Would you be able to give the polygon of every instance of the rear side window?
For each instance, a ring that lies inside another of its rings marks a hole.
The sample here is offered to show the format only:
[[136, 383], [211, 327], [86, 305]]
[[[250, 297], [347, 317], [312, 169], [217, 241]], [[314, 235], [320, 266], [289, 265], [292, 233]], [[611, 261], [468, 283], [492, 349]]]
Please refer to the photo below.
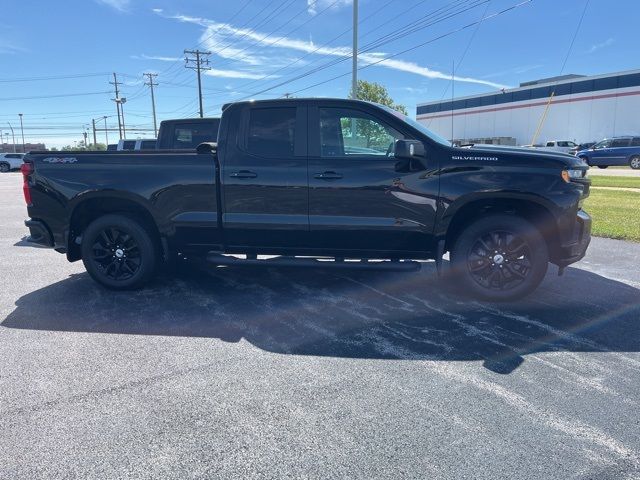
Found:
[[631, 146], [640, 146], [640, 137], [634, 137], [631, 142]]
[[21, 159], [22, 157], [22, 155], [20, 154], [7, 154], [6, 153], [5, 158], [17, 159]]
[[141, 142], [141, 149], [155, 149], [156, 147], [156, 141], [154, 140], [145, 140]]
[[621, 138], [617, 139], [613, 139], [612, 142], [611, 146], [612, 148], [621, 147], [628, 147], [630, 143], [630, 139], [628, 138]]
[[547, 142], [546, 147], [552, 147], [554, 146], [554, 142]]
[[122, 145], [123, 150], [134, 150], [136, 141], [134, 140], [127, 140], [123, 141], [123, 147]]
[[[168, 148], [179, 149], [194, 149], [200, 144], [204, 142], [213, 142], [217, 141], [218, 126], [218, 122], [209, 123], [209, 122], [195, 122], [191, 123], [181, 123], [176, 125], [173, 132], [172, 145]], [[156, 148], [154, 146], [149, 148]]]
[[259, 156], [278, 157], [292, 157], [294, 154], [294, 146], [296, 115], [296, 107], [283, 107], [281, 108], [255, 108], [250, 110], [248, 130], [247, 148], [248, 152]]

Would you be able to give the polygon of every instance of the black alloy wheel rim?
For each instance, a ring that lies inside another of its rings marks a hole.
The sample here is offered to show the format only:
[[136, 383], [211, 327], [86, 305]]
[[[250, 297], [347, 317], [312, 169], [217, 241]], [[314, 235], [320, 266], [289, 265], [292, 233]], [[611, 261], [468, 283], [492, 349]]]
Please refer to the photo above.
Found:
[[139, 247], [135, 239], [131, 234], [120, 228], [114, 227], [110, 227], [101, 231], [95, 239], [92, 248], [92, 259], [103, 275], [110, 279], [117, 281], [124, 281], [130, 279], [139, 271], [142, 261]]
[[474, 280], [485, 289], [504, 291], [512, 290], [522, 284], [532, 272], [532, 250], [528, 242], [520, 235], [504, 230], [495, 230], [477, 237], [467, 255], [467, 267]]

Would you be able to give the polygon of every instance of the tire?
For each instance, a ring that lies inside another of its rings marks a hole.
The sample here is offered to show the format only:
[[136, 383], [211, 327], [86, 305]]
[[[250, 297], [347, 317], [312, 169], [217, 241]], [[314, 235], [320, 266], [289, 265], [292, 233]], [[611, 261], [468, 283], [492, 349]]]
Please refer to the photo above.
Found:
[[1, 163], [0, 164], [0, 172], [5, 173], [11, 171], [10, 164], [3, 162]]
[[159, 262], [157, 246], [148, 230], [137, 220], [121, 215], [110, 214], [101, 217], [92, 222], [83, 233], [81, 249], [83, 263], [88, 273], [96, 282], [109, 289], [116, 290], [129, 290], [141, 288], [153, 278]]
[[454, 282], [463, 292], [487, 301], [508, 301], [524, 297], [536, 289], [543, 280], [548, 268], [549, 256], [546, 242], [538, 230], [531, 224], [520, 217], [504, 214], [496, 214], [481, 218], [465, 228], [457, 238], [451, 251], [451, 260]]
[[608, 167], [608, 165], [600, 166], [599, 164], [598, 168], [603, 169], [609, 168]]
[[632, 157], [631, 157], [629, 161], [629, 165], [632, 169], [636, 170], [640, 169], [640, 156], [636, 155]]

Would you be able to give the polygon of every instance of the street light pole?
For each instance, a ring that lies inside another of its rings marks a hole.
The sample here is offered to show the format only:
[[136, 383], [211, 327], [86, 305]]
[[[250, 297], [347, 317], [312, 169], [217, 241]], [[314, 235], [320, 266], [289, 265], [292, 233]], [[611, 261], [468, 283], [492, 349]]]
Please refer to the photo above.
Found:
[[352, 57], [352, 99], [358, 99], [357, 86], [358, 55], [358, 0], [353, 0], [353, 34]]
[[10, 123], [11, 122], [7, 122], [11, 130], [12, 135], [13, 147], [13, 153], [16, 153], [15, 137], [14, 130]]
[[21, 113], [19, 113], [20, 122], [21, 128], [22, 146], [22, 153], [26, 153], [25, 148], [24, 132], [23, 127], [23, 114]]
[[103, 116], [105, 128], [105, 136], [106, 146], [108, 147], [109, 142], [108, 141], [107, 123], [107, 116]]

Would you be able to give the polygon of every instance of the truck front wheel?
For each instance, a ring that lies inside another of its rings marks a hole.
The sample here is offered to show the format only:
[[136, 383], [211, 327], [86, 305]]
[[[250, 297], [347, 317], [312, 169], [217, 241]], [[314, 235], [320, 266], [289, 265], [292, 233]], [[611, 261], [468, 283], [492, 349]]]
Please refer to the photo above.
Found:
[[121, 215], [105, 215], [93, 221], [86, 229], [82, 236], [82, 259], [87, 271], [94, 280], [107, 288], [117, 290], [126, 290], [140, 288], [154, 276], [158, 262], [158, 256], [155, 244], [150, 234], [142, 224], [131, 218]]
[[548, 268], [549, 256], [546, 242], [538, 230], [531, 224], [522, 218], [505, 214], [497, 214], [481, 218], [464, 229], [455, 242], [451, 252], [451, 261], [455, 281], [464, 293], [489, 301], [504, 301], [513, 300], [524, 296], [536, 289], [543, 279]]

